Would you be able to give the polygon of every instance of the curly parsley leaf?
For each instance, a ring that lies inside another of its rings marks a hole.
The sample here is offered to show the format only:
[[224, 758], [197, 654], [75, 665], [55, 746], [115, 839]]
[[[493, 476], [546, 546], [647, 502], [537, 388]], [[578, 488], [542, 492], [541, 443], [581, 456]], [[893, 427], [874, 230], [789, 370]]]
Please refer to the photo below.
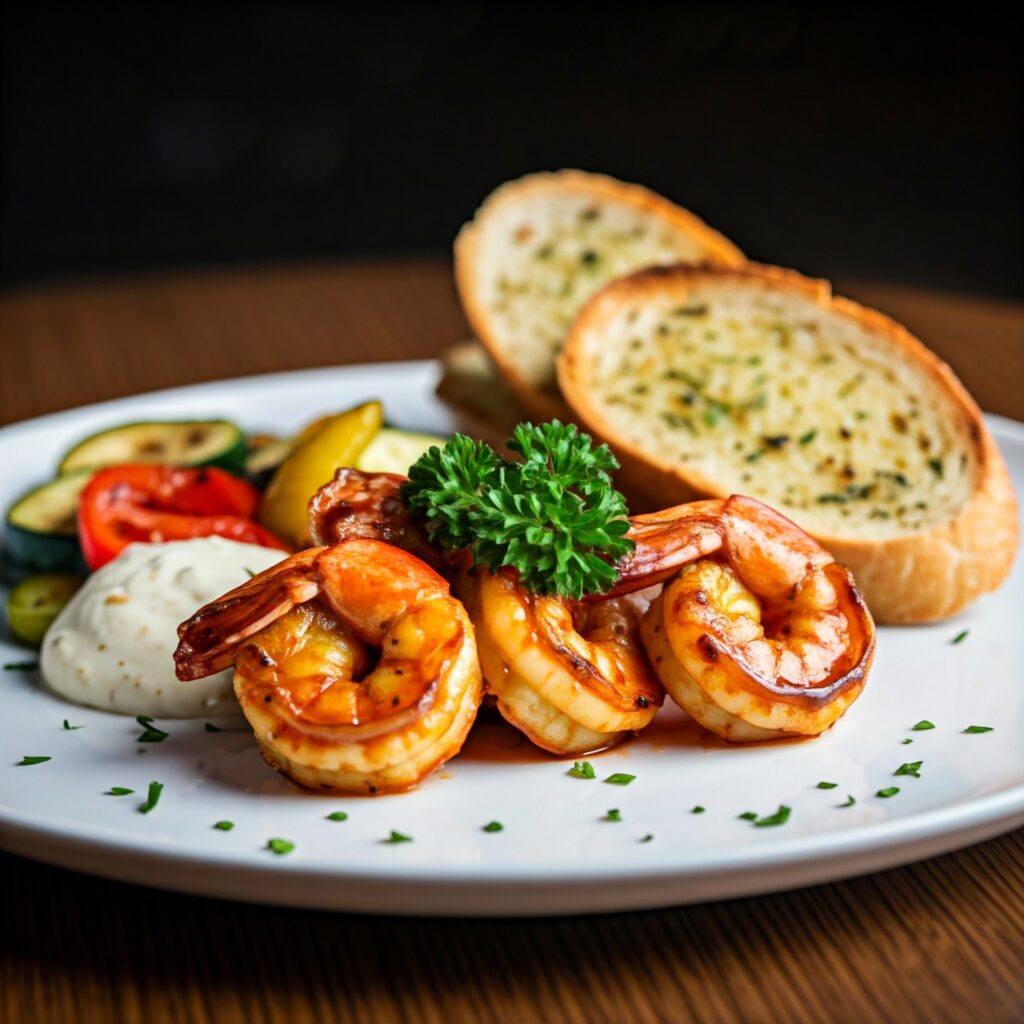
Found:
[[409, 508], [424, 518], [430, 540], [448, 548], [469, 550], [474, 562], [494, 571], [508, 566], [516, 569], [524, 586], [536, 593], [561, 595], [577, 599], [586, 594], [605, 593], [616, 580], [615, 562], [633, 550], [634, 543], [625, 536], [629, 528], [626, 500], [614, 487], [609, 473], [619, 465], [606, 445], [595, 446], [590, 436], [556, 420], [541, 425], [519, 424], [506, 445], [520, 460], [505, 460], [488, 446], [459, 434], [441, 448], [434, 446], [411, 467], [402, 494]]

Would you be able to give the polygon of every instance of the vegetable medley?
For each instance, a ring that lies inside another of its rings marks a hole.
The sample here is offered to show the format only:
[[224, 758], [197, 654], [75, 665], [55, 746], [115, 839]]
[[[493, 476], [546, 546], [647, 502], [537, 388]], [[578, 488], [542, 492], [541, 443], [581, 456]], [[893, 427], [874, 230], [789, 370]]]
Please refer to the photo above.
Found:
[[21, 496], [7, 511], [4, 526], [4, 554], [9, 574], [19, 581], [8, 596], [7, 617], [12, 634], [27, 644], [38, 645], [50, 624], [88, 573], [108, 563], [130, 544], [215, 536], [289, 551], [309, 543], [306, 527], [308, 499], [343, 466], [405, 473], [414, 461], [440, 438], [384, 427], [380, 402], [370, 401], [348, 410], [315, 419], [292, 437], [249, 436], [237, 425], [225, 419], [129, 423], [108, 428], [79, 441], [59, 460], [56, 477]]

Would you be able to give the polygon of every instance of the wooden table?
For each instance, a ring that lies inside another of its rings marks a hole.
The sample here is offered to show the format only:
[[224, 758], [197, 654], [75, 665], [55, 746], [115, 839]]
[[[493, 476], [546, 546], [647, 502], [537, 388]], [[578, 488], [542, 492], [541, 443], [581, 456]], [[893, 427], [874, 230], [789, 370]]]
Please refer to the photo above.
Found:
[[[5, 916], [0, 936], [0, 1022], [121, 1022], [347, 1021], [371, 1024], [412, 1021], [580, 1024], [635, 1021], [1020, 1021], [1024, 1015], [1024, 830], [961, 852], [864, 878], [778, 895], [655, 912], [573, 919], [474, 921], [385, 919], [244, 906], [135, 888], [1, 856]], [[132, 392], [229, 376], [319, 365], [428, 356], [466, 333], [446, 267], [435, 262], [259, 270], [25, 291], [0, 298], [0, 421], [5, 422]], [[843, 290], [902, 319], [952, 364], [985, 408], [1024, 420], [1024, 305], [852, 282]]]

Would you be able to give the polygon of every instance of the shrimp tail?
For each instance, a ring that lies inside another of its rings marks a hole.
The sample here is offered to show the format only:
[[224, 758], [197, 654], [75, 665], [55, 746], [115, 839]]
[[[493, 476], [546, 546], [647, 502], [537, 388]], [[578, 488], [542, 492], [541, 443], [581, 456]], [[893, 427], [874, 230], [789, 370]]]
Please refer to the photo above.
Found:
[[323, 548], [311, 548], [300, 552], [256, 575], [238, 587], [203, 607], [178, 627], [179, 642], [174, 654], [176, 674], [183, 681], [201, 678], [230, 667], [233, 663], [235, 650], [240, 643], [297, 606], [315, 597], [320, 588], [316, 578], [315, 563]]

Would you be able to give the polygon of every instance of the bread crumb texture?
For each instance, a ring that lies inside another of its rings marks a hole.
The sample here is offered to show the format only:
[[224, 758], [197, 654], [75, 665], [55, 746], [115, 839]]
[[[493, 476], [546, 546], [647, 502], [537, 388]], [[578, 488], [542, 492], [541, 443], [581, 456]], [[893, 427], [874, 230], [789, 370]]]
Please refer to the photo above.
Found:
[[490, 211], [482, 229], [477, 280], [494, 339], [524, 378], [538, 388], [550, 389], [554, 383], [554, 356], [559, 352], [577, 311], [590, 296], [613, 279], [645, 266], [706, 260], [712, 255], [698, 237], [682, 232], [658, 216], [642, 208], [595, 197], [584, 192], [554, 187], [522, 196], [517, 202], [501, 205]]
[[[812, 296], [762, 287], [751, 281], [696, 279], [685, 288], [643, 289], [631, 302], [622, 297], [594, 312], [575, 362], [579, 382], [607, 427], [605, 431], [630, 447], [711, 483], [715, 492], [752, 494], [790, 515], [809, 531], [883, 540], [951, 520], [970, 497], [979, 473], [967, 418], [938, 381], [861, 321], [820, 306]], [[564, 260], [577, 260], [587, 245], [604, 251], [596, 236], [565, 227]], [[555, 288], [558, 279], [525, 275], [521, 277], [527, 290]], [[644, 255], [666, 254], [658, 237]], [[627, 230], [622, 222], [607, 219], [608, 231]], [[563, 311], [552, 301], [550, 324]]]

